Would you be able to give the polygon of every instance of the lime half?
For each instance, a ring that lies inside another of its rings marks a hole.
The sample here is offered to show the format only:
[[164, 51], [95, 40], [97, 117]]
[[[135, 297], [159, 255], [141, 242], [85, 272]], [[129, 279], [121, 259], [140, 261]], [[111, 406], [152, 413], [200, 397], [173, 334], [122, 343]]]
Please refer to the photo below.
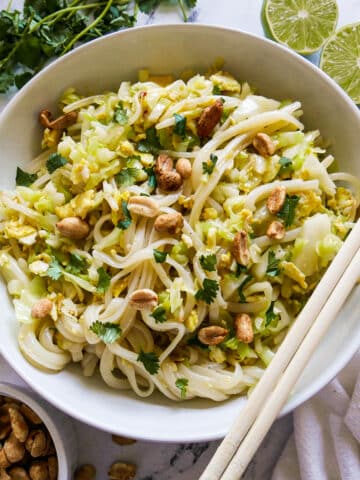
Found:
[[320, 49], [325, 42], [333, 33], [336, 27], [338, 16], [338, 10], [336, 0], [266, 0], [265, 5], [265, 17], [271, 33], [275, 40], [302, 54], [308, 54], [313, 53]]
[[320, 64], [321, 69], [336, 81], [357, 104], [360, 104], [360, 23], [349, 25], [342, 28], [332, 37], [328, 41], [325, 45], [322, 54]]

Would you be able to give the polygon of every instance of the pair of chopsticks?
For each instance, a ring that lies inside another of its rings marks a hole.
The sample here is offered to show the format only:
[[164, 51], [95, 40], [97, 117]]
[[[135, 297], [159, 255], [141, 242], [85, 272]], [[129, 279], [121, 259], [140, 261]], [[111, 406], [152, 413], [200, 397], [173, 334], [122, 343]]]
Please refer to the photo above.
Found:
[[308, 362], [360, 276], [360, 220], [358, 220], [347, 239], [324, 275], [307, 303], [297, 318], [262, 377], [251, 394], [249, 400], [239, 414], [230, 430], [218, 448], [214, 456], [200, 478], [200, 480], [239, 480], [266, 434], [275, 420]]

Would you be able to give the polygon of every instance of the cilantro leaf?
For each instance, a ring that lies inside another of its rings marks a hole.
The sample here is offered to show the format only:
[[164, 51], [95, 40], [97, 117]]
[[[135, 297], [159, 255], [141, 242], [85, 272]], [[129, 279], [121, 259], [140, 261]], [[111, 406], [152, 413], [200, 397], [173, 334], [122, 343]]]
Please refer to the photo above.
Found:
[[209, 350], [209, 346], [202, 343], [200, 341], [198, 338], [197, 334], [196, 334], [187, 339], [187, 345], [198, 347], [204, 350]]
[[280, 169], [278, 171], [278, 175], [282, 176], [285, 175], [290, 175], [293, 170], [293, 161], [286, 157], [281, 157], [279, 160]]
[[204, 162], [202, 163], [203, 173], [212, 174], [216, 164], [218, 160], [218, 158], [215, 154], [211, 154], [210, 157], [210, 162]]
[[161, 147], [158, 136], [157, 135], [156, 128], [154, 127], [149, 127], [145, 132], [146, 136], [146, 140], [140, 140], [140, 141], [137, 146], [138, 151], [144, 153], [148, 153], [157, 154], [159, 150]]
[[46, 166], [49, 173], [52, 174], [54, 171], [63, 166], [68, 162], [67, 159], [62, 156], [58, 153], [54, 153], [49, 156], [49, 157], [46, 163]]
[[16, 176], [16, 185], [19, 186], [29, 186], [36, 181], [37, 177], [38, 178], [36, 174], [32, 174], [24, 171], [19, 167], [17, 167]]
[[283, 220], [286, 227], [290, 226], [293, 223], [295, 216], [296, 207], [300, 199], [300, 197], [296, 195], [291, 196], [287, 195], [284, 203], [281, 209], [277, 214], [277, 216]]
[[214, 96], [215, 95], [219, 95], [223, 92], [222, 91], [218, 85], [214, 85], [213, 88], [212, 92]]
[[153, 253], [156, 263], [161, 263], [165, 262], [167, 256], [167, 252], [163, 252], [159, 250], [155, 249], [153, 249]]
[[156, 308], [153, 311], [151, 315], [154, 319], [155, 319], [156, 323], [163, 323], [167, 321], [166, 312], [165, 308], [161, 305]]
[[[274, 311], [274, 307], [275, 301], [272, 301], [268, 309], [265, 314], [265, 326], [268, 327], [274, 320], [278, 320], [279, 318], [279, 314], [276, 314]], [[275, 325], [274, 326], [275, 328]]]
[[63, 272], [62, 268], [58, 260], [54, 257], [53, 256], [51, 263], [50, 263], [47, 272], [46, 270], [46, 275], [52, 279], [53, 280], [57, 280], [62, 276]]
[[[0, 93], [4, 93], [11, 88], [14, 84], [14, 75], [6, 71], [2, 72], [0, 72]], [[1, 39], [0, 41], [1, 43]]]
[[138, 0], [137, 4], [138, 3], [140, 11], [147, 14], [151, 13], [160, 3], [163, 0]]
[[29, 71], [26, 71], [19, 74], [15, 75], [15, 79], [14, 79], [16, 87], [19, 89], [20, 89], [32, 78], [34, 74], [33, 73]]
[[215, 254], [211, 254], [206, 256], [202, 255], [200, 257], [200, 263], [204, 270], [209, 271], [215, 271], [216, 269], [216, 263], [217, 261], [216, 256]]
[[174, 116], [175, 120], [174, 133], [178, 135], [183, 138], [185, 137], [186, 125], [186, 117], [185, 117], [182, 115], [175, 113]]
[[126, 230], [130, 225], [132, 221], [132, 219], [129, 211], [127, 206], [127, 202], [124, 200], [123, 199], [121, 203], [124, 219], [118, 222], [117, 227], [123, 230]]
[[118, 105], [115, 110], [113, 119], [114, 119], [115, 122], [121, 125], [125, 125], [127, 124], [129, 119], [128, 116], [127, 111], [124, 107], [122, 102], [120, 101]]
[[122, 169], [120, 173], [115, 176], [115, 180], [118, 185], [127, 186], [133, 185], [137, 180], [138, 176], [141, 171], [141, 170], [137, 168], [129, 167], [130, 168], [126, 168]]
[[141, 362], [144, 366], [147, 371], [152, 375], [157, 373], [159, 369], [159, 359], [155, 352], [145, 352], [141, 350], [137, 358], [137, 360]]
[[238, 277], [242, 274], [240, 273], [247, 273], [248, 270], [247, 267], [238, 263], [237, 263], [235, 275]]
[[198, 290], [195, 294], [195, 298], [198, 300], [202, 300], [208, 304], [212, 303], [216, 297], [217, 293], [219, 289], [219, 285], [217, 281], [205, 278], [203, 282], [203, 288]]
[[244, 287], [251, 281], [253, 277], [252, 275], [247, 275], [243, 281], [242, 281], [237, 290], [240, 298], [240, 303], [246, 303], [246, 299], [244, 294], [243, 291]]
[[188, 379], [186, 378], [178, 378], [175, 383], [176, 387], [180, 390], [181, 395], [181, 399], [185, 399], [186, 397], [188, 383]]
[[280, 274], [280, 270], [279, 266], [280, 260], [277, 259], [275, 254], [273, 251], [269, 251], [268, 256], [268, 263], [266, 271], [266, 274], [271, 277], [274, 277], [279, 275]]
[[99, 321], [94, 321], [90, 327], [90, 330], [98, 336], [104, 343], [109, 344], [113, 343], [120, 337], [121, 333], [121, 329], [119, 325], [112, 323], [108, 322], [104, 323]]
[[144, 168], [144, 169], [148, 176], [148, 183], [151, 189], [155, 189], [157, 186], [157, 182], [156, 175], [154, 169], [154, 167], [150, 167], [148, 168]]
[[68, 265], [66, 267], [66, 271], [72, 274], [77, 275], [84, 273], [87, 270], [88, 264], [85, 257], [79, 255], [75, 253], [71, 253]]
[[99, 277], [97, 287], [97, 292], [103, 294], [106, 292], [109, 287], [111, 278], [109, 274], [107, 273], [103, 267], [101, 267], [97, 270]]

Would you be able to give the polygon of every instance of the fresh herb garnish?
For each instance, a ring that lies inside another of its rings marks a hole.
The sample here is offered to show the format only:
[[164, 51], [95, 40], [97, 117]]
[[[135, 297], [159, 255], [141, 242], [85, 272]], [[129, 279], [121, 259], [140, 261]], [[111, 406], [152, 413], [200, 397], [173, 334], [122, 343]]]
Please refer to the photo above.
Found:
[[144, 366], [147, 371], [152, 375], [157, 373], [159, 369], [159, 359], [155, 352], [144, 352], [142, 349], [138, 355], [137, 360], [141, 362]]
[[206, 256], [202, 255], [200, 257], [200, 263], [204, 270], [209, 271], [215, 271], [216, 269], [216, 260], [217, 262], [216, 256], [215, 254], [211, 254]]
[[202, 163], [203, 173], [212, 174], [216, 164], [218, 160], [218, 158], [215, 154], [211, 154], [210, 157], [210, 162], [204, 162]]
[[238, 263], [237, 263], [235, 275], [238, 277], [242, 274], [240, 273], [247, 273], [248, 270], [247, 267]]
[[243, 292], [244, 287], [251, 281], [253, 277], [252, 275], [247, 275], [243, 281], [242, 281], [237, 290], [240, 298], [240, 303], [246, 303], [246, 298]]
[[268, 262], [267, 266], [266, 273], [268, 276], [273, 277], [277, 276], [280, 274], [280, 270], [279, 266], [280, 260], [276, 258], [276, 256], [274, 252], [269, 250], [268, 255]]
[[286, 227], [290, 226], [293, 223], [295, 216], [296, 207], [300, 199], [300, 197], [296, 195], [291, 196], [287, 195], [284, 203], [281, 209], [277, 214], [277, 216], [283, 220]]
[[265, 314], [265, 326], [267, 327], [275, 320], [279, 318], [279, 314], [276, 314], [274, 311], [274, 307], [275, 301], [272, 301], [268, 309]]
[[67, 163], [67, 159], [62, 156], [58, 153], [54, 153], [49, 156], [49, 157], [46, 163], [46, 166], [49, 173], [52, 174], [54, 171], [63, 166]]
[[156, 323], [163, 323], [167, 321], [166, 312], [165, 308], [164, 307], [160, 305], [154, 309], [151, 315], [154, 319], [155, 319]]
[[159, 250], [155, 249], [153, 249], [153, 253], [156, 263], [161, 263], [165, 262], [167, 256], [167, 252], [163, 252]]
[[129, 119], [128, 116], [127, 111], [124, 107], [122, 102], [120, 101], [114, 112], [114, 117], [113, 117], [115, 122], [121, 125], [126, 125]]
[[[167, 0], [138, 0], [134, 3], [129, 0], [109, 0], [88, 2], [84, 0], [26, 0], [23, 11], [4, 9], [0, 11], [0, 94], [15, 86], [20, 88], [52, 58], [61, 56], [73, 48], [79, 43], [86, 42], [122, 28], [134, 27], [137, 20], [137, 6], [142, 12], [150, 13]], [[197, 0], [176, 0], [186, 22], [187, 10], [195, 6]]]
[[121, 205], [124, 218], [122, 220], [118, 222], [117, 227], [123, 230], [126, 230], [130, 225], [132, 221], [132, 219], [130, 213], [128, 209], [127, 202], [124, 200], [122, 200]]
[[71, 274], [76, 275], [82, 274], [86, 272], [88, 265], [86, 258], [75, 253], [71, 253], [68, 265], [66, 267], [66, 271]]
[[185, 137], [186, 127], [186, 117], [185, 117], [182, 115], [175, 113], [174, 116], [175, 120], [174, 133], [178, 135], [183, 138]]
[[200, 342], [200, 341], [198, 338], [197, 334], [196, 334], [187, 339], [187, 345], [198, 347], [204, 350], [208, 350], [209, 348], [208, 346]]
[[45, 274], [53, 280], [57, 280], [62, 276], [63, 272], [63, 270], [58, 260], [54, 257], [53, 257], [51, 262]]
[[212, 303], [216, 297], [217, 293], [219, 289], [219, 285], [217, 281], [205, 278], [203, 282], [203, 288], [198, 290], [195, 294], [195, 298], [198, 300], [202, 300], [208, 304]]
[[106, 292], [109, 287], [111, 278], [109, 274], [107, 273], [103, 267], [100, 267], [97, 271], [99, 276], [98, 281], [97, 288], [97, 292], [103, 294]]
[[157, 182], [156, 175], [154, 169], [154, 167], [150, 167], [148, 168], [144, 168], [144, 169], [148, 176], [148, 182], [149, 186], [153, 191], [157, 186]]
[[178, 378], [175, 383], [176, 387], [180, 390], [181, 398], [181, 399], [185, 399], [186, 397], [188, 383], [188, 379], [186, 378]]
[[288, 175], [293, 171], [293, 161], [286, 157], [281, 157], [279, 160], [280, 170], [279, 168], [278, 174], [279, 176]]
[[155, 155], [156, 155], [161, 148], [160, 142], [156, 132], [156, 128], [154, 127], [149, 127], [145, 132], [146, 137], [144, 140], [140, 140], [140, 141], [137, 146], [138, 151], [144, 153], [151, 153]]
[[90, 327], [90, 330], [98, 336], [104, 343], [109, 344], [113, 343], [120, 337], [121, 333], [121, 329], [119, 325], [109, 322], [103, 323], [99, 321], [94, 321]]
[[139, 175], [141, 171], [140, 169], [131, 167], [130, 167], [122, 169], [115, 177], [115, 180], [118, 185], [126, 186], [130, 186], [134, 184], [136, 182]]
[[223, 92], [222, 91], [218, 85], [214, 85], [213, 88], [212, 92], [214, 96], [215, 95], [219, 95]]
[[33, 183], [34, 183], [37, 178], [37, 174], [32, 174], [24, 171], [19, 167], [17, 167], [16, 176], [16, 185], [19, 186], [29, 186]]

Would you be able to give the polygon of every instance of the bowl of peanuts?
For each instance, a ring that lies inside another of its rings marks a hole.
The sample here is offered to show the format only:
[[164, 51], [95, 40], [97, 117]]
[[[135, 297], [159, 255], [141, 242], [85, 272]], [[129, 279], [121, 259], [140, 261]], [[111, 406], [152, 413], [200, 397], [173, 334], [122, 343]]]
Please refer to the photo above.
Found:
[[21, 387], [5, 383], [0, 383], [0, 480], [69, 480], [75, 464], [77, 455], [77, 448], [73, 428], [69, 419], [32, 393]]

